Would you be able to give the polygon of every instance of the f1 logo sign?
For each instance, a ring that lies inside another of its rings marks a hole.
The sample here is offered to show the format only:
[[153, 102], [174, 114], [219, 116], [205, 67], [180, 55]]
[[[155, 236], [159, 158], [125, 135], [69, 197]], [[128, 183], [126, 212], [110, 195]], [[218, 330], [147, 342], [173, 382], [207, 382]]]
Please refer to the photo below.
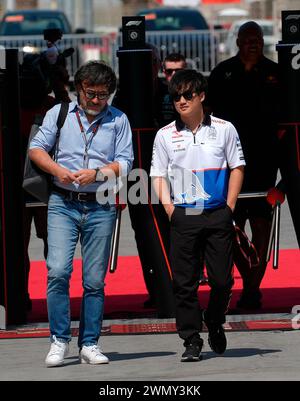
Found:
[[292, 60], [291, 64], [293, 69], [296, 70], [300, 69], [300, 44], [296, 44], [298, 45], [293, 46], [292, 51], [291, 49], [292, 54], [296, 54], [292, 59]]

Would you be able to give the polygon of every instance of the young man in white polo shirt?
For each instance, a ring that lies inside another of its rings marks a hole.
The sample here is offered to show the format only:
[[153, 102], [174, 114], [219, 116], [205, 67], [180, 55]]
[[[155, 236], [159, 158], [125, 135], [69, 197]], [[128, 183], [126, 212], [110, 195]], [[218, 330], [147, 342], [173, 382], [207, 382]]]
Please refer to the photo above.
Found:
[[[202, 329], [202, 315], [197, 295], [199, 272], [199, 258], [203, 251], [207, 269], [209, 282], [211, 289], [209, 302], [203, 318], [209, 331], [209, 344], [216, 353], [221, 354], [225, 352], [227, 344], [223, 326], [230, 299], [233, 282], [232, 269], [233, 265], [232, 250], [232, 242], [234, 233], [232, 215], [242, 183], [245, 162], [238, 134], [231, 123], [204, 114], [203, 107], [207, 85], [205, 78], [197, 71], [188, 69], [176, 72], [170, 83], [169, 90], [180, 118], [158, 131], [154, 144], [151, 174], [155, 190], [167, 213], [171, 223], [171, 250], [170, 254], [176, 305], [176, 323], [179, 336], [184, 340], [185, 351], [182, 356], [182, 362], [200, 360], [203, 342], [199, 334]], [[170, 180], [171, 190], [169, 188], [168, 178]]]

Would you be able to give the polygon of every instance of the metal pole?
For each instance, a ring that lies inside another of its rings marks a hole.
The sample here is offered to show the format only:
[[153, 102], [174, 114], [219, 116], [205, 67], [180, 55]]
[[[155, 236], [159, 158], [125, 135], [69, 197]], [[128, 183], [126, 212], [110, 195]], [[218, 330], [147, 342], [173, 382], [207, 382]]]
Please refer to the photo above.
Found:
[[279, 257], [279, 246], [280, 226], [280, 210], [281, 206], [279, 202], [277, 202], [275, 206], [275, 211], [274, 209], [275, 217], [275, 223], [274, 242], [274, 248], [273, 265], [273, 269], [278, 269]]
[[244, 193], [240, 193], [238, 196], [239, 199], [252, 198], [256, 198], [265, 197], [267, 196], [267, 192], [248, 192], [250, 193], [245, 192]]
[[121, 207], [117, 207], [116, 218], [115, 225], [112, 237], [111, 252], [110, 251], [109, 265], [109, 269], [110, 273], [114, 273], [116, 271], [117, 267], [118, 252], [119, 244], [120, 233], [121, 219], [122, 209]]
[[272, 222], [271, 227], [269, 239], [267, 254], [266, 258], [266, 262], [269, 262], [271, 257], [271, 253], [274, 241], [274, 236], [275, 224], [276, 214], [275, 216], [275, 211], [273, 210]]

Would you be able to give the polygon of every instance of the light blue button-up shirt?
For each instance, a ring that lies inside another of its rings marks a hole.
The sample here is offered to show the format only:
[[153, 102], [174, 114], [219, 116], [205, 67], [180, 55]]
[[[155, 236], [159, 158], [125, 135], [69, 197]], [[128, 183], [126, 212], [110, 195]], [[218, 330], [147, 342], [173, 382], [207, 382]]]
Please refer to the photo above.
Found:
[[[57, 163], [73, 172], [86, 168], [93, 169], [97, 167], [102, 167], [113, 162], [119, 162], [121, 169], [121, 176], [126, 176], [132, 168], [133, 157], [132, 140], [132, 134], [129, 122], [126, 115], [119, 110], [111, 106], [107, 106], [95, 119], [90, 125], [83, 110], [79, 107], [77, 102], [71, 102], [69, 105], [69, 111], [64, 125], [61, 130], [57, 155]], [[42, 125], [30, 144], [30, 149], [38, 148], [49, 152], [53, 147], [55, 143], [57, 128], [57, 119], [61, 105], [57, 105], [47, 112]], [[54, 178], [54, 184], [60, 187], [73, 191], [96, 192], [101, 183], [96, 182], [83, 186], [79, 186], [75, 184], [61, 184], [55, 176]], [[100, 125], [96, 134], [91, 141], [88, 151], [88, 157], [86, 162], [84, 162], [85, 142], [76, 115], [78, 109], [81, 121], [88, 141], [93, 134], [93, 129], [100, 120]]]

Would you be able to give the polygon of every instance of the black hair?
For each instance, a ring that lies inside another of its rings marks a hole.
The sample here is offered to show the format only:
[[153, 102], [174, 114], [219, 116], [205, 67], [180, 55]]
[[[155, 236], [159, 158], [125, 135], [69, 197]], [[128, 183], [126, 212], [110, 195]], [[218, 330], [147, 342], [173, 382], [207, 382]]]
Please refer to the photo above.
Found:
[[182, 93], [188, 90], [194, 92], [199, 95], [202, 92], [207, 92], [207, 81], [205, 77], [199, 72], [195, 70], [191, 69], [183, 69], [185, 70], [180, 70], [175, 73], [171, 80], [169, 84], [169, 92], [172, 97], [179, 93]]
[[99, 85], [106, 85], [110, 94], [114, 92], [116, 88], [116, 84], [117, 82], [115, 73], [109, 65], [102, 61], [94, 61], [90, 61], [86, 63], [79, 68], [75, 74], [74, 79], [74, 83], [76, 88], [80, 87], [85, 80], [88, 85], [94, 86]]
[[260, 25], [254, 21], [247, 21], [247, 22], [241, 25], [238, 31], [238, 37], [240, 37], [244, 35], [247, 35], [249, 31], [254, 31], [258, 33], [263, 37], [263, 31]]
[[180, 53], [175, 53], [175, 52], [167, 55], [164, 60], [164, 68], [165, 66], [165, 62], [182, 62], [186, 64], [186, 59], [184, 55]]

